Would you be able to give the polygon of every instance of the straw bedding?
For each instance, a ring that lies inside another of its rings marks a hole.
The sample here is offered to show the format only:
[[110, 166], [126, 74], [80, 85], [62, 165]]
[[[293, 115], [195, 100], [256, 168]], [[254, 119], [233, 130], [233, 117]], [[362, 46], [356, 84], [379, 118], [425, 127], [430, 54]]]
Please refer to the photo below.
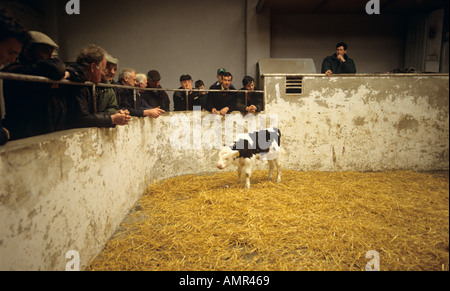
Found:
[[184, 176], [158, 182], [151, 185], [100, 255], [91, 261], [86, 270], [168, 270], [195, 271], [212, 270], [225, 271], [334, 270], [364, 270], [369, 260], [366, 256], [367, 251], [376, 250], [380, 255], [380, 270], [449, 270], [449, 172], [431, 173], [421, 173], [406, 171], [371, 173], [343, 172], [333, 173], [284, 171], [282, 184], [267, 182], [267, 171], [255, 171], [252, 178], [252, 190], [245, 190], [245, 184], [238, 184], [236, 172], [225, 172], [212, 175]]

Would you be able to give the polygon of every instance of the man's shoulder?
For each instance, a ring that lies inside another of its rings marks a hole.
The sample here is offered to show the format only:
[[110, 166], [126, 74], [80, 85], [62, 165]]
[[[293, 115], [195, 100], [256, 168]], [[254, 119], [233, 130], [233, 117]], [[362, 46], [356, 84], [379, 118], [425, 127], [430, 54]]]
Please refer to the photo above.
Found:
[[24, 72], [32, 66], [26, 66], [22, 64], [18, 63], [12, 63], [14, 64], [10, 64], [2, 69], [1, 72], [10, 73], [19, 73], [19, 74]]
[[350, 61], [348, 60], [353, 61], [353, 59], [351, 58], [346, 54], [345, 53], [344, 57], [346, 61]]
[[222, 88], [221, 89], [221, 84], [220, 83], [218, 84], [217, 83], [213, 84], [210, 88], [212, 90], [221, 90]]
[[[186, 94], [182, 91], [175, 91], [173, 94], [175, 96], [180, 97], [184, 96], [181, 94]], [[184, 88], [180, 87], [177, 89], [181, 90]]]
[[337, 60], [337, 58], [335, 54], [333, 55], [332, 55], [325, 57], [324, 61], [325, 60], [332, 61], [333, 60]]

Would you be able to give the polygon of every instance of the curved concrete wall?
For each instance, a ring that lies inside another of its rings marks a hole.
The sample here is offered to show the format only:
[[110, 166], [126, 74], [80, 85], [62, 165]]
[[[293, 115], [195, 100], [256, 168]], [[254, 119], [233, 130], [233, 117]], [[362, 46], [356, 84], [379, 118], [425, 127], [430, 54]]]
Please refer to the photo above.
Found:
[[210, 159], [213, 152], [172, 150], [170, 145], [171, 125], [171, 117], [175, 114], [169, 114], [157, 120], [146, 118], [134, 119], [129, 126], [112, 129], [86, 129], [63, 132], [11, 142], [0, 149], [0, 170], [2, 174], [0, 178], [0, 270], [64, 270], [67, 262], [65, 255], [71, 249], [80, 253], [81, 267], [100, 251], [134, 204], [144, 192], [147, 186], [155, 180], [183, 174], [211, 171]]
[[263, 126], [278, 125], [282, 132], [282, 145], [290, 157], [283, 162], [288, 169], [333, 171], [340, 170], [357, 170], [361, 171], [405, 169], [418, 170], [448, 170], [449, 128], [448, 75], [428, 77], [418, 76], [403, 77], [371, 76], [337, 77], [305, 76], [303, 82], [304, 92], [297, 96], [285, 96], [285, 76], [265, 76], [267, 113], [244, 118], [238, 113], [232, 114], [225, 119], [200, 112], [180, 113], [169, 113], [159, 119], [135, 118], [129, 126], [112, 129], [84, 129], [61, 132], [8, 143], [0, 149], [0, 270], [65, 270], [75, 257], [65, 258], [69, 251], [75, 250], [79, 255], [81, 269], [99, 252], [149, 184], [155, 180], [191, 173], [215, 172], [216, 150], [211, 145], [221, 146], [229, 126], [255, 122]]
[[338, 76], [329, 78], [321, 75], [307, 75], [303, 77], [303, 93], [296, 95], [286, 95], [286, 77], [278, 75], [269, 75], [265, 77], [266, 99], [266, 107], [269, 112], [276, 112], [279, 117], [280, 127], [284, 133], [284, 147], [290, 152], [287, 167], [301, 170], [340, 171], [376, 171], [406, 169], [419, 171], [449, 169], [449, 80], [448, 75], [429, 76], [425, 75], [360, 75]]

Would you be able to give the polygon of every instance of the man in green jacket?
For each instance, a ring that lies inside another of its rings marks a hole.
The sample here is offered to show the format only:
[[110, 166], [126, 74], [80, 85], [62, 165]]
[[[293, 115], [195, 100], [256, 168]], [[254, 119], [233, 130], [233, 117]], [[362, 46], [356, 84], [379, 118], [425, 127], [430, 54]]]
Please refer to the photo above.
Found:
[[[116, 114], [119, 110], [119, 107], [115, 90], [112, 88], [105, 88], [97, 87], [97, 112], [112, 115]], [[107, 61], [107, 65], [105, 70], [102, 75], [102, 83], [108, 84], [112, 84], [114, 80], [117, 70], [118, 64], [118, 60], [110, 55], [109, 53], [106, 53], [105, 57]]]
[[347, 44], [342, 42], [336, 45], [336, 53], [331, 56], [326, 57], [323, 62], [321, 71], [328, 76], [330, 76], [333, 74], [351, 74], [356, 73], [356, 67], [353, 59], [349, 58], [347, 54], [347, 50], [348, 48]]

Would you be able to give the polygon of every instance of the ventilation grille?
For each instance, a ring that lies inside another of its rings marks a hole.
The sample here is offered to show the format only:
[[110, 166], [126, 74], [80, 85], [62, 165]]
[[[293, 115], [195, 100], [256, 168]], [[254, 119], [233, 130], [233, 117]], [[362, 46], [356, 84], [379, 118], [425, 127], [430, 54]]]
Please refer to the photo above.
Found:
[[295, 95], [302, 94], [303, 92], [303, 77], [286, 77], [286, 94], [289, 95]]

